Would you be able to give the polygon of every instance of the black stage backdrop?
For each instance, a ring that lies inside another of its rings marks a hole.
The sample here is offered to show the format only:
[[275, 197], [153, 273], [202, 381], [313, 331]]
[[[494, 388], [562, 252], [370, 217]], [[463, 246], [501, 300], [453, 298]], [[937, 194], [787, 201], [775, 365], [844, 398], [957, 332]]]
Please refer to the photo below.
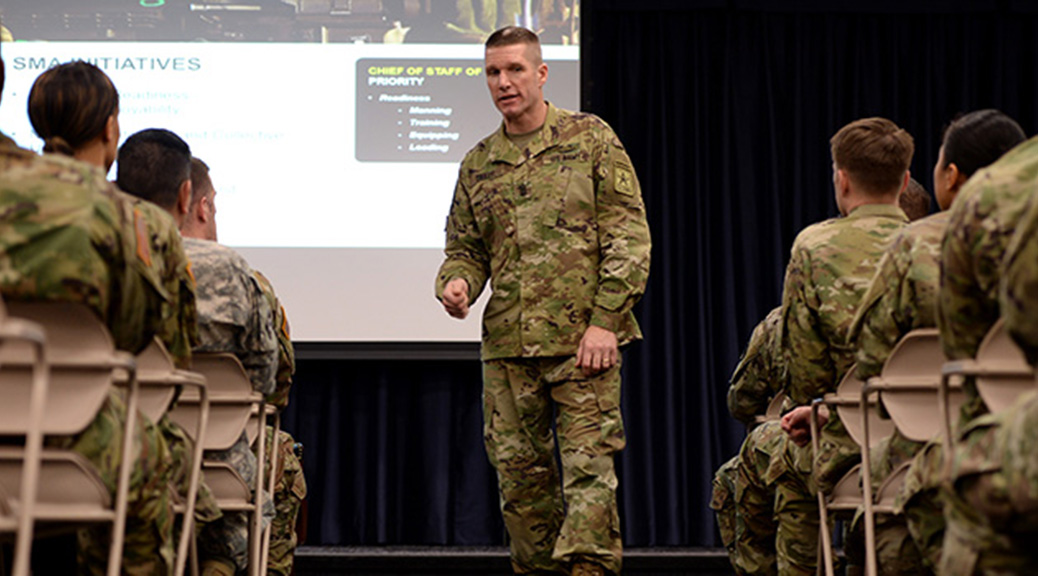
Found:
[[[1038, 6], [1034, 2], [925, 0], [855, 2], [805, 1], [584, 0], [585, 107], [608, 120], [628, 148], [642, 184], [654, 240], [651, 282], [638, 311], [646, 339], [626, 351], [623, 401], [629, 445], [618, 461], [624, 539], [629, 546], [714, 546], [718, 539], [708, 501], [713, 470], [736, 453], [744, 432], [726, 413], [726, 381], [754, 325], [780, 300], [783, 271], [795, 233], [809, 223], [835, 215], [828, 138], [842, 125], [861, 116], [882, 115], [911, 131], [917, 143], [912, 173], [929, 189], [942, 127], [958, 112], [996, 106], [1018, 120], [1029, 135], [1035, 133], [1038, 110]], [[480, 363], [474, 360], [300, 360], [293, 397], [283, 422], [306, 447], [310, 544], [494, 544], [504, 542], [494, 478], [481, 447]]]

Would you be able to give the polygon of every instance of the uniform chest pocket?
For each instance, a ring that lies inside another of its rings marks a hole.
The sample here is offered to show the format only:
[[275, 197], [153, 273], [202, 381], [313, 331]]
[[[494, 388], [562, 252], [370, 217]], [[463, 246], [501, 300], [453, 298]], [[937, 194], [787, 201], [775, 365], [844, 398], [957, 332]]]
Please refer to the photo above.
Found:
[[588, 232], [597, 229], [595, 203], [594, 184], [590, 174], [585, 173], [565, 167], [564, 171], [569, 173], [564, 186], [557, 192], [560, 196], [560, 203], [556, 226], [563, 229], [578, 232]]

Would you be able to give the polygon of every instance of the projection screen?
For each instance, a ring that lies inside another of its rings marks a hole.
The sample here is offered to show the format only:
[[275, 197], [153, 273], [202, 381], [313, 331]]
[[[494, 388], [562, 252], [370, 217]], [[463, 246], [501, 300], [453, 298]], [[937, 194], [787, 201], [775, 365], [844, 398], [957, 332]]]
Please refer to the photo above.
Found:
[[16, 0], [0, 6], [6, 79], [0, 110], [0, 129], [23, 146], [39, 151], [42, 147], [26, 117], [26, 99], [35, 76], [54, 64], [80, 59], [96, 64], [110, 76], [120, 93], [120, 121], [123, 138], [143, 128], [163, 127], [178, 133], [210, 167], [215, 187], [219, 241], [236, 248], [273, 281], [291, 320], [293, 339], [302, 342], [473, 342], [478, 340], [482, 303], [464, 323], [447, 317], [433, 295], [434, 275], [443, 255], [444, 225], [460, 160], [469, 148], [500, 125], [500, 117], [489, 98], [482, 67], [482, 42], [491, 30], [513, 22], [540, 31], [549, 70], [546, 98], [564, 108], [579, 108], [579, 1], [329, 0]]

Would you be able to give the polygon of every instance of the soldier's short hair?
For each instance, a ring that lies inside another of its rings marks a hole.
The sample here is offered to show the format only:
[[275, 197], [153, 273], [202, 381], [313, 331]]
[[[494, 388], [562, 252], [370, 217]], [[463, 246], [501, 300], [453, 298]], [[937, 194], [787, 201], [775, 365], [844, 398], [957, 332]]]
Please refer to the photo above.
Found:
[[163, 129], [146, 129], [131, 135], [118, 150], [117, 185], [125, 192], [152, 202], [171, 212], [176, 206], [180, 185], [191, 176], [191, 153], [189, 145], [173, 132]]
[[916, 179], [910, 178], [909, 184], [899, 197], [898, 205], [907, 216], [910, 222], [926, 217], [930, 213], [931, 207], [931, 195]]
[[832, 157], [837, 167], [848, 173], [864, 192], [879, 195], [895, 192], [899, 188], [914, 153], [914, 140], [907, 132], [888, 119], [877, 117], [858, 119], [842, 128], [830, 139]]
[[976, 111], [957, 117], [945, 128], [942, 140], [944, 151], [944, 169], [951, 163], [955, 163], [960, 174], [968, 177], [981, 168], [993, 163], [1005, 153], [1026, 139], [1025, 133], [1018, 123], [997, 109], [985, 109]]
[[209, 174], [210, 169], [206, 163], [197, 157], [192, 157], [190, 175], [192, 186], [191, 206], [194, 206], [213, 188], [211, 178]]
[[99, 68], [93, 64], [82, 61], [74, 61], [51, 67], [36, 78], [30, 92], [28, 100], [28, 114], [35, 132], [44, 142], [44, 151], [59, 153], [72, 156], [76, 150], [103, 134], [109, 118], [119, 110], [119, 95], [110, 78]]
[[508, 26], [497, 30], [489, 36], [485, 43], [485, 49], [489, 48], [522, 44], [527, 45], [534, 49], [535, 55], [534, 63], [539, 65], [542, 61], [541, 48], [539, 38], [536, 33], [524, 27], [516, 26]]

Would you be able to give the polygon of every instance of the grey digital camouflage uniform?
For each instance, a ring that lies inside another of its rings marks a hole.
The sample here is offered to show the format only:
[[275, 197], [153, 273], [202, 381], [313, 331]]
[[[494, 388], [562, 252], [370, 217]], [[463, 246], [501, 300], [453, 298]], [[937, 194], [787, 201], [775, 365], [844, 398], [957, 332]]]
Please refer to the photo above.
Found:
[[[879, 375], [885, 362], [900, 339], [914, 329], [936, 327], [936, 303], [939, 280], [940, 247], [949, 219], [948, 212], [941, 212], [911, 223], [896, 236], [890, 248], [883, 257], [864, 297], [850, 332], [849, 340], [857, 343], [856, 364], [857, 376], [864, 381]], [[940, 507], [932, 507], [938, 486], [915, 486], [919, 490], [926, 489], [926, 494], [907, 493], [902, 497], [908, 507], [916, 507], [910, 514], [883, 519], [887, 533], [877, 540], [877, 555], [884, 572], [922, 574], [928, 569], [921, 565], [912, 565], [914, 561], [924, 562], [924, 557], [918, 548], [920, 544], [938, 545], [928, 550], [925, 558], [939, 558], [943, 522]], [[910, 441], [896, 431], [872, 451], [872, 483], [876, 488], [899, 465], [912, 459], [924, 443]], [[902, 525], [907, 518], [914, 520], [921, 515], [931, 519], [924, 524], [911, 526], [907, 533]], [[910, 533], [924, 534], [918, 543], [907, 537]], [[896, 538], [899, 533], [906, 539]]]
[[[809, 405], [811, 400], [833, 391], [854, 360], [855, 345], [847, 340], [851, 324], [878, 264], [892, 238], [908, 221], [898, 206], [883, 204], [866, 204], [858, 207], [845, 217], [832, 219], [807, 227], [795, 240], [786, 273], [783, 294], [782, 347], [785, 353], [788, 373], [787, 393], [798, 405]], [[816, 476], [811, 478], [812, 463], [809, 448], [801, 448], [785, 438], [779, 465], [785, 467], [777, 484], [776, 512], [779, 522], [777, 541], [780, 573], [813, 573], [817, 563], [817, 509], [816, 487], [828, 491], [861, 456], [834, 412], [820, 432], [820, 452], [815, 463]]]
[[[7, 300], [66, 301], [81, 303], [93, 310], [109, 328], [118, 348], [132, 352], [140, 351], [161, 329], [163, 318], [155, 313], [163, 305], [166, 294], [154, 261], [185, 262], [179, 243], [167, 244], [168, 253], [154, 253], [149, 243], [145, 218], [95, 167], [68, 158], [52, 156], [42, 157], [16, 146], [10, 139], [0, 134], [0, 204], [5, 208], [0, 214], [0, 291]], [[127, 523], [127, 539], [123, 557], [123, 572], [132, 575], [163, 574], [171, 568], [172, 518], [167, 489], [169, 456], [163, 439], [145, 418], [137, 428]], [[109, 490], [114, 491], [122, 426], [127, 416], [125, 405], [119, 395], [113, 392], [90, 426], [73, 437], [52, 442], [76, 450], [94, 464]], [[85, 531], [80, 536], [81, 569], [88, 574], [104, 572], [106, 529]]]
[[[615, 496], [616, 483], [612, 455], [625, 444], [620, 408], [619, 366], [587, 379], [575, 365], [575, 353], [589, 324], [614, 331], [621, 346], [641, 336], [631, 310], [644, 289], [649, 269], [650, 238], [639, 186], [630, 160], [610, 127], [593, 115], [560, 110], [549, 104], [544, 126], [521, 149], [510, 141], [503, 127], [477, 144], [463, 160], [447, 224], [445, 258], [436, 281], [437, 298], [451, 279], [462, 278], [468, 282], [470, 301], [474, 301], [489, 280], [492, 291], [483, 318], [485, 444], [498, 473], [504, 518], [511, 537], [513, 565], [517, 572], [556, 571], [577, 560], [590, 559], [617, 573], [621, 569], [621, 543]], [[565, 498], [564, 509], [551, 438], [552, 400], [558, 409], [557, 423]]]
[[[1032, 138], [1011, 150], [994, 163], [974, 174], [962, 188], [951, 208], [951, 217], [942, 247], [941, 282], [938, 304], [938, 325], [945, 354], [950, 359], [973, 358], [983, 338], [1000, 316], [998, 297], [1000, 269], [1006, 249], [1028, 202], [1038, 185], [1038, 138]], [[963, 407], [960, 424], [986, 411], [970, 379], [964, 387], [968, 401]]]
[[[274, 392], [278, 361], [278, 345], [273, 322], [273, 316], [261, 286], [245, 259], [232, 249], [211, 241], [185, 237], [184, 246], [191, 261], [196, 281], [196, 298], [198, 309], [199, 343], [194, 352], [225, 352], [234, 354], [242, 363], [256, 391], [266, 395]], [[225, 513], [221, 519], [205, 526], [199, 542], [201, 555], [232, 562], [240, 571], [247, 567], [248, 522], [245, 513]], [[227, 451], [207, 453], [205, 457], [230, 463], [247, 483], [251, 484], [257, 472], [257, 462], [244, 433], [238, 442]], [[264, 514], [267, 520], [273, 515], [273, 505], [268, 496], [265, 500]]]

